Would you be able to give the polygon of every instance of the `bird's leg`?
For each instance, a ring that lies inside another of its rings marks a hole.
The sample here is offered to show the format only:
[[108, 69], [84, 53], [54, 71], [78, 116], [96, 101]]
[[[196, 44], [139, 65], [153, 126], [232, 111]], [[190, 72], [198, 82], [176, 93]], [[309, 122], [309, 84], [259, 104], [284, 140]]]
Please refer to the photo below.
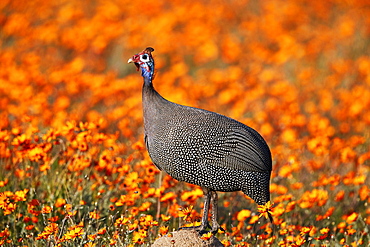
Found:
[[218, 215], [218, 196], [216, 191], [211, 191], [212, 210], [212, 217], [211, 215], [212, 223], [212, 232], [213, 234], [218, 232], [218, 230], [220, 227], [220, 226], [217, 221]]
[[223, 232], [225, 230], [219, 225], [217, 221], [218, 217], [218, 196], [216, 191], [211, 191], [211, 195], [212, 209], [212, 226], [211, 230], [213, 234], [217, 233], [220, 228]]
[[199, 232], [200, 235], [202, 235], [207, 232], [206, 230], [207, 228], [211, 228], [208, 221], [208, 214], [210, 205], [211, 195], [211, 190], [210, 190], [207, 188], [201, 188], [203, 189], [204, 197], [204, 201], [203, 214], [201, 222], [201, 225], [194, 227], [182, 227], [179, 229], [193, 229]]
[[210, 205], [212, 191], [211, 190], [207, 188], [203, 188], [204, 197], [204, 201], [203, 214], [201, 224], [199, 230], [199, 234], [201, 235], [205, 233], [206, 233], [206, 228], [209, 227], [208, 218], [209, 209]]

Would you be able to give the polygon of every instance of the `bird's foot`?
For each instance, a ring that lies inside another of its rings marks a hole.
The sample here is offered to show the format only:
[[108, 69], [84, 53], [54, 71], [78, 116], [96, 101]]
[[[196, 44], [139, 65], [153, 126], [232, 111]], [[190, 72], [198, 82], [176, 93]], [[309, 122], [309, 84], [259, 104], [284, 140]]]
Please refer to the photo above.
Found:
[[206, 233], [207, 231], [204, 229], [210, 228], [211, 230], [211, 227], [209, 223], [208, 222], [206, 226], [202, 225], [197, 226], [181, 227], [180, 226], [179, 230], [194, 230], [199, 232], [203, 232], [202, 234]]
[[213, 222], [211, 229], [211, 233], [214, 235], [220, 230], [224, 232], [226, 231], [216, 222]]
[[[211, 232], [214, 236], [214, 234], [218, 233], [218, 230], [225, 231], [222, 227], [218, 225], [213, 227], [212, 227], [208, 222], [206, 226], [202, 225], [190, 227], [180, 227], [179, 230], [193, 230], [197, 231], [200, 236], [201, 236], [206, 233]], [[208, 229], [212, 229], [210, 231], [206, 230]]]

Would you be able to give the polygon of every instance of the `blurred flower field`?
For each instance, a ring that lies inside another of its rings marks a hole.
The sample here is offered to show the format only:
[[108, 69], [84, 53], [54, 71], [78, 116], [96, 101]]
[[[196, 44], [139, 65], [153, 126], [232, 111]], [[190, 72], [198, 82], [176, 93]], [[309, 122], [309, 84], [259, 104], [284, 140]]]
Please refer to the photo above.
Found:
[[149, 246], [159, 237], [185, 224], [194, 224], [199, 220], [202, 206], [202, 190], [196, 186], [178, 182], [159, 172], [151, 162], [143, 143], [141, 96], [142, 78], [133, 65], [126, 64], [128, 58], [149, 46], [154, 46], [157, 72], [154, 83], [158, 91], [169, 100], [218, 112], [236, 119], [258, 130], [270, 145], [273, 156], [273, 169], [271, 187], [274, 221], [277, 229], [273, 233], [270, 224], [264, 225], [265, 234], [257, 235], [255, 229], [259, 216], [257, 205], [240, 192], [219, 193], [220, 222], [225, 230], [216, 235], [225, 246], [347, 246], [368, 246], [370, 226], [370, 4], [367, 0], [349, 1], [334, 0], [324, 1], [293, 0], [249, 1], [245, 0], [177, 1], [135, 1], [113, 0], [80, 1], [2, 0], [0, 7], [0, 246]]

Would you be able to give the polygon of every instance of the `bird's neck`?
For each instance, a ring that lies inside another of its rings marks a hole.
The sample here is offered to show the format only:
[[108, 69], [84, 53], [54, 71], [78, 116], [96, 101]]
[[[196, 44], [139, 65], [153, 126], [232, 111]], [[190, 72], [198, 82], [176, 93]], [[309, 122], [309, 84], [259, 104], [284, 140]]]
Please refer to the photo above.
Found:
[[143, 102], [148, 100], [148, 104], [152, 101], [156, 99], [154, 98], [161, 97], [158, 93], [154, 88], [152, 81], [150, 78], [144, 77], [144, 81], [142, 90]]
[[144, 117], [148, 107], [149, 109], [152, 103], [157, 101], [158, 98], [162, 98], [157, 92], [154, 88], [152, 81], [153, 79], [153, 75], [154, 67], [151, 68], [150, 71], [148, 71], [144, 68], [142, 66], [141, 70], [144, 81], [143, 85], [142, 94], [143, 101]]
[[155, 127], [151, 125], [149, 124], [155, 122], [162, 117], [163, 112], [167, 109], [168, 105], [168, 101], [161, 96], [154, 88], [151, 80], [148, 79], [144, 77], [144, 82], [142, 90], [142, 102], [143, 108], [144, 124], [145, 132], [150, 133], [151, 133], [149, 129]]

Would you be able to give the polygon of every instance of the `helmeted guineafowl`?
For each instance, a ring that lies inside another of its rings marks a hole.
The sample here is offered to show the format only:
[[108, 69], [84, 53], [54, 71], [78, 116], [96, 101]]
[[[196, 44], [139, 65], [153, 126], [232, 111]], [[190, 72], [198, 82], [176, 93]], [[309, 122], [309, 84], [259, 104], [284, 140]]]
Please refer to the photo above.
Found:
[[127, 60], [134, 63], [139, 71], [140, 68], [144, 81], [142, 91], [144, 119], [145, 139], [146, 147], [153, 162], [159, 170], [163, 170], [175, 179], [203, 187], [205, 200], [202, 221], [198, 231], [203, 232], [209, 227], [208, 218], [208, 210], [212, 201], [212, 232], [217, 232], [220, 226], [217, 222], [217, 191], [229, 192], [234, 191], [241, 191], [251, 198], [259, 205], [263, 205], [270, 200], [269, 183], [272, 167], [272, 163], [270, 149], [259, 133], [253, 129], [237, 121], [222, 115], [205, 110], [176, 104], [165, 99], [154, 89], [152, 82], [154, 71], [154, 60], [152, 56], [153, 48], [149, 47], [140, 53]]

